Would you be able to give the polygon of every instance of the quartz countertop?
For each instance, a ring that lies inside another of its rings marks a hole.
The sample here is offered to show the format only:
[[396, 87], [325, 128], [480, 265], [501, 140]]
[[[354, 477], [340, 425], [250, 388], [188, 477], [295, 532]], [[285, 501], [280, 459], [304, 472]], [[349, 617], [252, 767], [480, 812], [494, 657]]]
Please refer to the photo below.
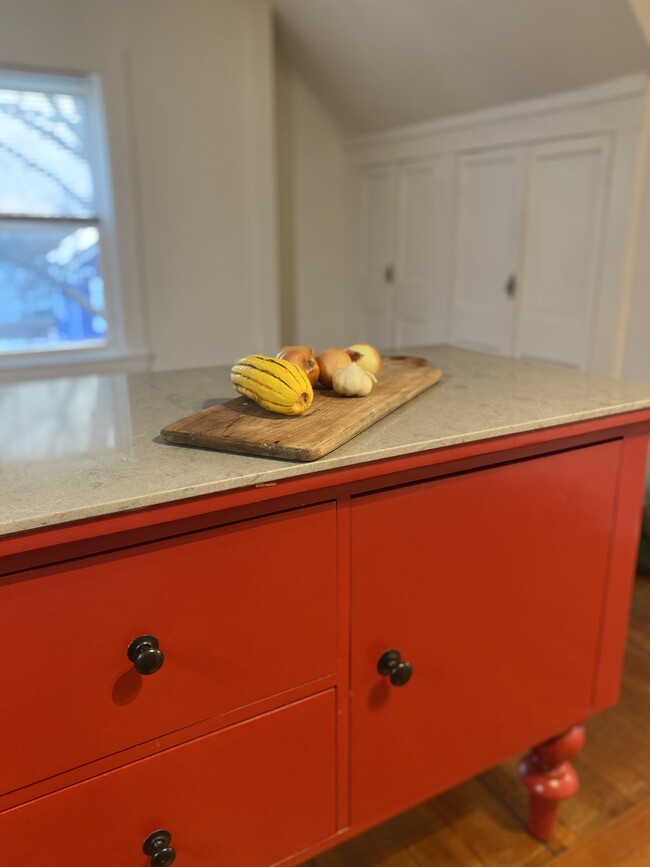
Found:
[[302, 463], [171, 445], [158, 435], [164, 425], [234, 396], [226, 367], [114, 376], [83, 376], [0, 385], [0, 535], [8, 534], [303, 475], [359, 463], [650, 407], [650, 386], [446, 346], [400, 349], [400, 353], [424, 356], [444, 373], [442, 381], [317, 462]]

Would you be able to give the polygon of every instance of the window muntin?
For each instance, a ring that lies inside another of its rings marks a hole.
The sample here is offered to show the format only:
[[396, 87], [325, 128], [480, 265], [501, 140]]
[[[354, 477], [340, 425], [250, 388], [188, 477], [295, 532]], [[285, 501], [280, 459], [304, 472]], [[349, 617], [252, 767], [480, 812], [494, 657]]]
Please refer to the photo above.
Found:
[[109, 338], [101, 252], [101, 228], [96, 192], [96, 131], [97, 93], [92, 77], [65, 77], [41, 74], [6, 73], [0, 72], [0, 356], [106, 346]]

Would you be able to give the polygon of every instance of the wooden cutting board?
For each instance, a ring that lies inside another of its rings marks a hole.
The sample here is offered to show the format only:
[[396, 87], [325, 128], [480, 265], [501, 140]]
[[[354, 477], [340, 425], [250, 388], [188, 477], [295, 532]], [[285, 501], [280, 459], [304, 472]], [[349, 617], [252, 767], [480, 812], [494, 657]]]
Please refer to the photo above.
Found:
[[243, 396], [208, 408], [166, 426], [160, 431], [163, 438], [174, 443], [239, 453], [301, 461], [313, 461], [330, 452], [439, 381], [442, 371], [430, 367], [426, 359], [401, 356], [383, 356], [377, 382], [370, 394], [362, 398], [343, 397], [330, 390], [315, 389], [313, 405], [302, 416], [288, 417], [269, 412]]

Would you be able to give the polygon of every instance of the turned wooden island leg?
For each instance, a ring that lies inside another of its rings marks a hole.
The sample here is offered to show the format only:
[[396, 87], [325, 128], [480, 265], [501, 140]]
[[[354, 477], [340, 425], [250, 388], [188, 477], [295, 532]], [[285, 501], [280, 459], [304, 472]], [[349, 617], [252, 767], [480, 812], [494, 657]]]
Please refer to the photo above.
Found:
[[575, 794], [579, 787], [579, 780], [576, 772], [568, 760], [577, 754], [583, 748], [585, 737], [584, 726], [577, 725], [566, 732], [539, 745], [523, 757], [518, 766], [517, 773], [519, 779], [530, 792], [528, 825], [530, 833], [536, 838], [542, 841], [549, 840], [553, 833], [559, 803]]

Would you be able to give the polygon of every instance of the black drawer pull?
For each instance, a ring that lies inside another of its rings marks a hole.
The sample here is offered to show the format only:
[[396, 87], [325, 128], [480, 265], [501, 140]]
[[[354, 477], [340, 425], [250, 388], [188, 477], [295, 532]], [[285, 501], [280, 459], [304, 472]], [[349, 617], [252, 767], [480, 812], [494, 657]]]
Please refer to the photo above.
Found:
[[166, 830], [158, 830], [150, 834], [143, 844], [143, 850], [144, 854], [151, 857], [151, 867], [169, 867], [174, 861], [176, 857], [176, 851], [169, 845], [171, 841], [171, 833]]
[[377, 670], [383, 676], [388, 676], [393, 686], [403, 686], [410, 680], [412, 673], [412, 667], [410, 663], [402, 660], [400, 652], [394, 649], [391, 649], [384, 652], [378, 661]]
[[134, 639], [130, 644], [127, 652], [129, 660], [134, 663], [135, 670], [142, 675], [150, 675], [155, 673], [162, 667], [164, 660], [164, 654], [159, 648], [159, 642], [154, 636], [148, 635], [143, 635]]

